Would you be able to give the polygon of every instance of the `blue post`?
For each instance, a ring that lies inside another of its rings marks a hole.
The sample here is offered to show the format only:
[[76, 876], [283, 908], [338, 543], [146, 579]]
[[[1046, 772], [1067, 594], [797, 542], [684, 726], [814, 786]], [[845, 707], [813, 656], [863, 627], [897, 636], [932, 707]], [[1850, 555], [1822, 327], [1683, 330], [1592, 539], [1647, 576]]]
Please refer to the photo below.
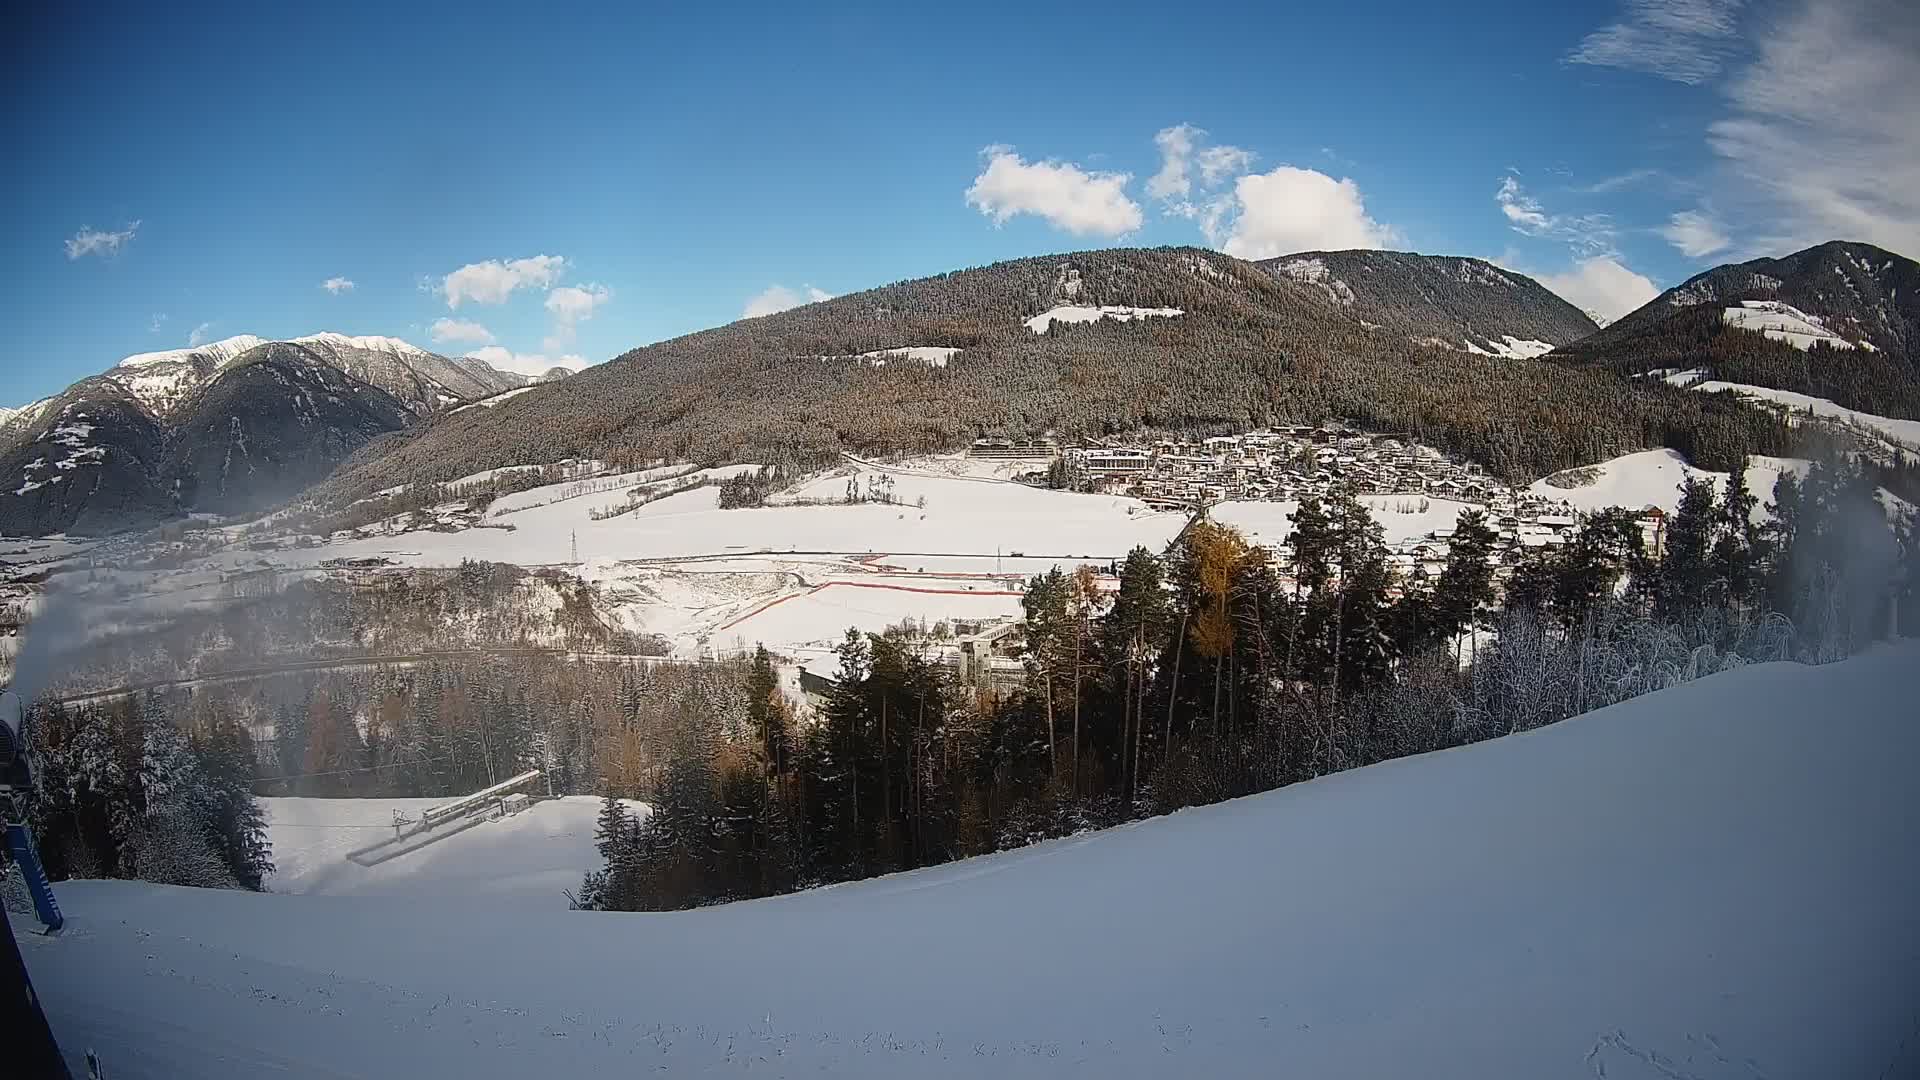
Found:
[[39, 919], [48, 931], [58, 931], [63, 926], [64, 920], [55, 900], [49, 883], [32, 844], [25, 824], [9, 822], [6, 826], [8, 846], [26, 881]]

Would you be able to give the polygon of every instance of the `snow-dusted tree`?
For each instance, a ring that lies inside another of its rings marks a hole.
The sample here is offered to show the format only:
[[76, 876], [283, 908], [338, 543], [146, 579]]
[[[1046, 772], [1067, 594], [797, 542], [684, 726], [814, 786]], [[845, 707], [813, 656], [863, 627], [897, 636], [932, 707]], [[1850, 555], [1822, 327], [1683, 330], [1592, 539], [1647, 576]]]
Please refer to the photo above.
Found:
[[169, 801], [154, 806], [123, 844], [122, 858], [129, 876], [154, 883], [212, 888], [238, 888], [239, 884], [216, 849], [197, 813], [183, 802]]

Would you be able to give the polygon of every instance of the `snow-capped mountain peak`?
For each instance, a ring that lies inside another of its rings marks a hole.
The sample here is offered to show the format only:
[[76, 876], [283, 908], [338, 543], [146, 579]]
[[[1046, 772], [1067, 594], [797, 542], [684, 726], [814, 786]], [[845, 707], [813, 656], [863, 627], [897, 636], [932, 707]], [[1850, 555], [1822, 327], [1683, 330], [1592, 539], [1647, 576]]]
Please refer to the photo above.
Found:
[[318, 345], [336, 348], [346, 348], [413, 356], [426, 356], [434, 354], [401, 339], [377, 335], [357, 336], [330, 331], [325, 331], [315, 334], [288, 339], [289, 343], [301, 345]]
[[184, 348], [137, 354], [125, 358], [118, 363], [117, 368], [141, 368], [163, 363], [186, 361], [196, 358], [204, 358], [217, 365], [226, 363], [253, 348], [265, 343], [267, 339], [248, 334], [241, 334], [221, 340]]

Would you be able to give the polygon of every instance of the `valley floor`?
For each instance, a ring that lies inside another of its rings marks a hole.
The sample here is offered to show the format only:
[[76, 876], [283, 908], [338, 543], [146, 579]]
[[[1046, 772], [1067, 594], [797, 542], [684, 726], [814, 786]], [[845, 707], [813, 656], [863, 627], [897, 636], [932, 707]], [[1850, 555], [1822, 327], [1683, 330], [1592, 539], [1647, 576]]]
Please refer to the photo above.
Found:
[[27, 963], [68, 1052], [100, 1051], [113, 1077], [417, 1077], [678, 1075], [1007, 1076], [1597, 1077], [1660, 1080], [1911, 1076], [1920, 1068], [1920, 787], [1911, 780], [1920, 745], [1911, 702], [1920, 644], [1908, 643], [1829, 667], [1754, 666], [1663, 691], [1533, 733], [1380, 765], [1221, 805], [944, 867], [768, 900], [674, 914], [531, 913], [470, 889], [443, 896], [250, 895], [102, 881], [60, 885], [70, 927], [55, 939], [23, 934]]

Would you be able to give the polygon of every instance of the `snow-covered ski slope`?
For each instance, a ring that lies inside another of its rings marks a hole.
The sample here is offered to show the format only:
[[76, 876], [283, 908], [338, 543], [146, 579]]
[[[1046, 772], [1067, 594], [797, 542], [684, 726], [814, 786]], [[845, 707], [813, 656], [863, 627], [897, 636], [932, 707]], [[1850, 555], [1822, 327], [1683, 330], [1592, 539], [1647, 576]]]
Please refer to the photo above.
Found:
[[60, 886], [71, 929], [54, 941], [27, 936], [25, 956], [56, 1030], [71, 1052], [99, 1049], [117, 1080], [151, 1077], [832, 1076], [873, 1077], [1596, 1077], [1636, 1080], [1913, 1076], [1920, 1067], [1920, 788], [1911, 777], [1920, 744], [1911, 698], [1920, 645], [1910, 643], [1830, 667], [1754, 666], [1649, 696], [1537, 732], [1373, 767], [1210, 808], [955, 865], [767, 901], [667, 915], [502, 911], [482, 895], [429, 903], [387, 897], [246, 895], [100, 881]]
[[[391, 825], [396, 811], [417, 822], [423, 810], [447, 804], [452, 799], [360, 799], [270, 798], [261, 800], [267, 816], [275, 868], [266, 887], [280, 894], [387, 896], [424, 902], [468, 898], [505, 909], [546, 911], [565, 906], [564, 891], [577, 891], [584, 873], [600, 865], [594, 842], [599, 800], [583, 795], [537, 802], [516, 815], [480, 823], [420, 849], [370, 867], [347, 861], [346, 853], [393, 835]], [[629, 810], [644, 815], [645, 807], [634, 803]]]

